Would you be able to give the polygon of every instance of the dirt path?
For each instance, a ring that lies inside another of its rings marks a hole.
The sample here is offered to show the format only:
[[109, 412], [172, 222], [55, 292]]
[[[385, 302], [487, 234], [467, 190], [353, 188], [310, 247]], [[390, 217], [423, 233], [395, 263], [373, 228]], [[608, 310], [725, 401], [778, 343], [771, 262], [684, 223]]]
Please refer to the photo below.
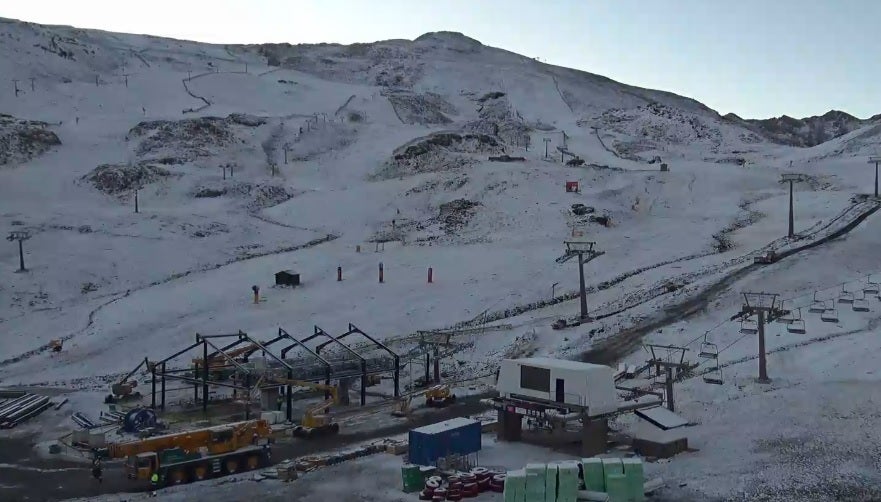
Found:
[[[612, 364], [629, 354], [640, 345], [643, 337], [648, 333], [673, 323], [690, 318], [704, 311], [709, 303], [720, 293], [745, 276], [760, 269], [763, 265], [750, 264], [728, 273], [693, 297], [675, 305], [667, 307], [663, 313], [644, 323], [607, 338], [579, 356], [581, 361], [605, 364]], [[781, 260], [829, 242], [847, 234], [880, 209], [881, 205], [876, 204], [840, 229], [824, 237], [779, 254]]]
[[[340, 236], [329, 234], [327, 236], [309, 241], [303, 244], [288, 246], [274, 250], [249, 254], [231, 259], [223, 263], [206, 265], [198, 268], [175, 274], [139, 287], [120, 293], [116, 293], [116, 297], [98, 306], [89, 312], [87, 325], [75, 331], [59, 337], [66, 341], [82, 333], [94, 324], [97, 314], [105, 307], [121, 299], [141, 291], [198, 273], [202, 273], [214, 270], [237, 263], [268, 256], [287, 253], [309, 248], [335, 240]], [[36, 348], [0, 361], [0, 368], [22, 361], [48, 350], [49, 344], [47, 343]]]

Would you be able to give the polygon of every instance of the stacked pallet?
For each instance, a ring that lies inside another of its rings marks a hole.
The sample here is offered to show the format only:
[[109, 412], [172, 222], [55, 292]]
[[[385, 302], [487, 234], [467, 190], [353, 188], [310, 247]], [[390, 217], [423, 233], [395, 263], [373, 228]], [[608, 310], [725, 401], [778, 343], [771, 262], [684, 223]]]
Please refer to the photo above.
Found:
[[[642, 460], [635, 458], [587, 458], [580, 462], [567, 461], [545, 464], [529, 464], [523, 469], [509, 472], [504, 487], [504, 502], [574, 502], [585, 495], [588, 500], [604, 500], [610, 502], [642, 502], [644, 498], [644, 476]], [[578, 491], [582, 482], [586, 491]]]

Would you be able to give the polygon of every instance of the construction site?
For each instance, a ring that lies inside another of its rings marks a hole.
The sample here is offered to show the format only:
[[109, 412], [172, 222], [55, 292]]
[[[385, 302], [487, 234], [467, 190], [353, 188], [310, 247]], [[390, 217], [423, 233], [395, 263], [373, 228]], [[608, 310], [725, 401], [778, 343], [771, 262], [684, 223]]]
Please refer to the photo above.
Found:
[[[93, 501], [180, 500], [500, 501], [810, 502], [881, 500], [878, 345], [881, 306], [880, 117], [862, 119], [837, 111], [800, 119], [748, 119], [670, 92], [638, 87], [486, 45], [464, 34], [445, 31], [359, 44], [207, 43], [0, 19], [0, 160], [0, 224], [6, 231], [0, 251], [0, 501], [76, 499]], [[286, 22], [313, 18], [246, 6]], [[617, 34], [608, 53], [620, 62]]]

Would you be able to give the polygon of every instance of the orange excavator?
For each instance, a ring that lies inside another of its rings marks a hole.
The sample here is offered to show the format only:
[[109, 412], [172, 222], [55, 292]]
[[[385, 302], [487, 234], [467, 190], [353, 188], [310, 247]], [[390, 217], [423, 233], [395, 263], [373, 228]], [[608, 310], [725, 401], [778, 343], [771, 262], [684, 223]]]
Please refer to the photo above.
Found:
[[252, 470], [268, 465], [270, 458], [271, 428], [266, 420], [250, 420], [241, 422], [158, 436], [127, 442], [108, 445], [105, 455], [110, 458], [126, 458], [124, 469], [128, 479], [148, 481], [154, 473], [158, 474], [161, 486], [179, 484], [227, 475], [246, 470]]

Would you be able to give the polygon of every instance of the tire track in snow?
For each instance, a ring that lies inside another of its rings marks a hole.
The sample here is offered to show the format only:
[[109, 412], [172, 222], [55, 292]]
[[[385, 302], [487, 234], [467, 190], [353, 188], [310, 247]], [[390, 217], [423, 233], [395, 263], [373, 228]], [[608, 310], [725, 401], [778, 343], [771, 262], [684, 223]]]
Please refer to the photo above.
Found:
[[345, 109], [356, 96], [356, 95], [353, 94], [335, 111], [334, 116], [338, 115], [341, 111]]
[[[98, 306], [89, 313], [87, 325], [73, 332], [60, 337], [64, 342], [84, 332], [93, 326], [97, 315], [103, 308], [117, 301], [130, 295], [153, 287], [162, 285], [191, 275], [215, 270], [230, 265], [263, 257], [297, 251], [317, 246], [338, 239], [339, 235], [329, 234], [324, 237], [312, 240], [306, 243], [264, 252], [252, 253], [239, 257], [234, 258], [222, 263], [207, 265], [172, 275], [163, 279], [155, 281], [149, 284], [130, 289], [116, 297]], [[0, 362], [0, 367], [20, 362], [35, 356], [49, 349], [49, 342], [41, 346]]]
[[555, 75], [551, 74], [552, 79], [554, 83], [555, 88], [560, 98], [564, 103], [570, 111], [571, 113], [576, 114], [573, 108], [565, 98], [559, 87], [558, 81]]
[[[89, 312], [86, 326], [76, 331], [60, 337], [63, 342], [68, 340], [81, 333], [93, 326], [97, 313], [105, 307], [123, 298], [129, 296], [131, 290], [124, 293], [120, 294], [114, 298], [101, 304]], [[50, 349], [50, 343], [47, 343], [37, 348], [28, 351], [17, 356], [0, 361], [0, 367], [6, 366], [32, 357], [38, 354], [46, 351]]]

